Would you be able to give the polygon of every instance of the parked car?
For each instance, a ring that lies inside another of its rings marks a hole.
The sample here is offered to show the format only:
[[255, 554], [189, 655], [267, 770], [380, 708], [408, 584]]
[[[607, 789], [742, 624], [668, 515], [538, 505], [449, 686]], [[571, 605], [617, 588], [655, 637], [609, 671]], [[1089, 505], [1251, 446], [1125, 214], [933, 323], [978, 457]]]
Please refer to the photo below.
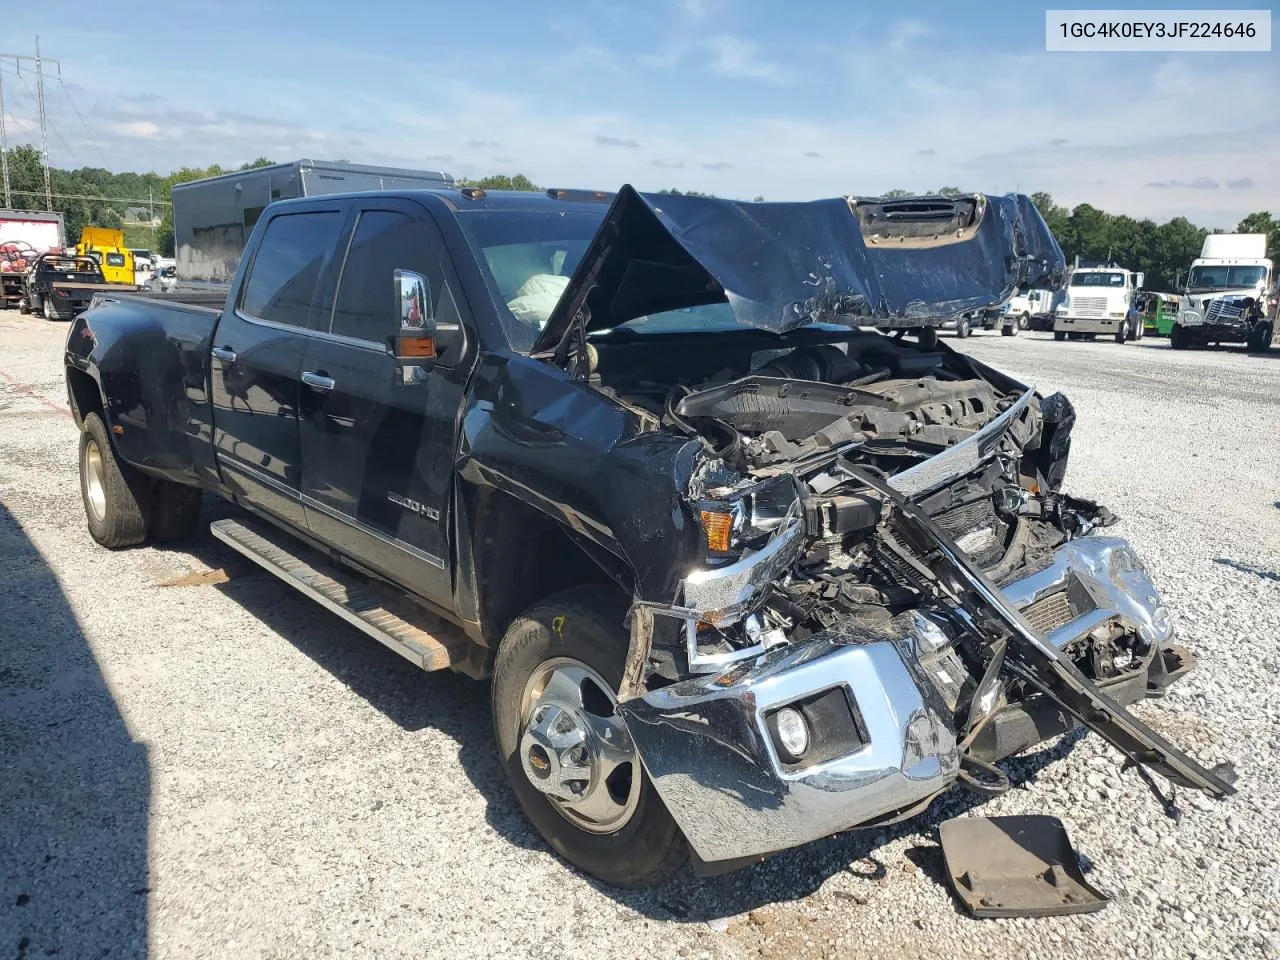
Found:
[[171, 264], [169, 266], [156, 267], [146, 285], [147, 291], [158, 293], [170, 293], [175, 289], [177, 282], [175, 265]]
[[[693, 856], [697, 868], [724, 870], [840, 831], [909, 817], [959, 783], [990, 795], [1010, 788], [996, 761], [1085, 723], [1131, 759], [1183, 786], [1222, 796], [1232, 788], [1131, 715], [1123, 705], [1160, 694], [1194, 664], [1135, 550], [1102, 530], [1115, 520], [1105, 508], [1062, 489], [1075, 413], [1062, 395], [1047, 396], [938, 342], [934, 327], [953, 312], [997, 301], [1014, 277], [1060, 283], [1063, 255], [1027, 197], [745, 203], [690, 196], [552, 190], [539, 195], [443, 188], [293, 199], [268, 206], [256, 224], [221, 308], [141, 296], [105, 295], [71, 327], [65, 353], [68, 394], [79, 428], [81, 485], [90, 535], [110, 549], [195, 535], [204, 491], [246, 508], [212, 525], [215, 536], [417, 665], [489, 677], [498, 757], [528, 818], [560, 856], [611, 885], [655, 884]], [[869, 233], [913, 243], [866, 244]], [[800, 252], [823, 250], [820, 270]]]
[[69, 319], [87, 308], [95, 294], [101, 292], [105, 281], [98, 261], [93, 256], [55, 253], [47, 253], [37, 256], [24, 275], [22, 297], [19, 303], [20, 313], [40, 312], [47, 320]]

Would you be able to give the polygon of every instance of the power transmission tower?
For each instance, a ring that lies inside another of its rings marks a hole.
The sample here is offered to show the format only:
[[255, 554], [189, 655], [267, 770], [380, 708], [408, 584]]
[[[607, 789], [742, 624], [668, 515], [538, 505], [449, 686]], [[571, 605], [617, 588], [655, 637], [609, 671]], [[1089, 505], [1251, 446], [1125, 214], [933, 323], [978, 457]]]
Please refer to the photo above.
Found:
[[[52, 197], [48, 150], [47, 119], [44, 96], [43, 68], [44, 64], [55, 64], [60, 75], [60, 61], [41, 57], [38, 34], [35, 39], [35, 57], [16, 54], [0, 54], [0, 59], [13, 60], [16, 68], [20, 73], [20, 62], [25, 61], [34, 62], [37, 76], [36, 96], [41, 130], [41, 148], [43, 167], [44, 190], [46, 199], [46, 209], [52, 211]], [[3, 153], [4, 190], [8, 206], [9, 194], [7, 151], [2, 141], [4, 137], [3, 124], [2, 90], [0, 93], [0, 149]]]
[[6, 209], [12, 207], [10, 188], [8, 161], [7, 134], [5, 124], [5, 111], [3, 89], [3, 75], [0, 71], [0, 171], [2, 171], [3, 183], [4, 205]]

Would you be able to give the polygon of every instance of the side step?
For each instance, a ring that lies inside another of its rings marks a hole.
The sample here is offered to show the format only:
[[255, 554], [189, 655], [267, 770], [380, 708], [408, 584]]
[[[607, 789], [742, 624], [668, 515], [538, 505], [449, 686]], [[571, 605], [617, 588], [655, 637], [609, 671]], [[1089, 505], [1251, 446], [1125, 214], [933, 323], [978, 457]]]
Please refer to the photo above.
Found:
[[225, 519], [211, 523], [211, 534], [302, 593], [426, 671], [449, 669], [467, 662], [470, 644], [461, 629], [360, 575], [325, 562], [319, 553], [265, 523]]

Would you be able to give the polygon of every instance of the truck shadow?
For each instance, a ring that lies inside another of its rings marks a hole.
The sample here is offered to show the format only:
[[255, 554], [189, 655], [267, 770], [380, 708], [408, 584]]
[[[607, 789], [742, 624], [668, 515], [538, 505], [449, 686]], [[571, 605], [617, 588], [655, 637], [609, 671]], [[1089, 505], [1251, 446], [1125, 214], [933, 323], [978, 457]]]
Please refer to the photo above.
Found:
[[[1218, 565], [1227, 567], [1240, 572], [1254, 575], [1261, 579], [1280, 583], [1280, 572], [1274, 571], [1241, 561], [1223, 557], [1216, 557], [1213, 562]], [[1279, 508], [1280, 503], [1276, 503]]]
[[[489, 684], [448, 672], [426, 674], [286, 586], [214, 538], [207, 536], [179, 547], [213, 568], [226, 569], [230, 579], [215, 586], [403, 729], [412, 733], [429, 727], [445, 733], [459, 744], [458, 761], [465, 774], [486, 801], [486, 820], [495, 833], [519, 848], [552, 853], [521, 812], [496, 756], [489, 707]], [[732, 916], [763, 906], [805, 898], [836, 874], [848, 873], [871, 890], [895, 871], [921, 869], [932, 879], [941, 879], [940, 851], [936, 845], [938, 823], [984, 804], [984, 797], [955, 790], [935, 801], [927, 811], [899, 824], [846, 834], [813, 843], [723, 876], [697, 878], [689, 868], [667, 883], [649, 890], [620, 890], [582, 875], [597, 891], [647, 918], [692, 923]], [[1046, 767], [1067, 754], [1084, 733], [1077, 731], [1003, 765], [1015, 787], [1031, 782]], [[904, 837], [920, 840], [911, 859], [885, 864], [876, 857], [877, 849]], [[239, 515], [236, 508], [216, 501], [205, 508], [208, 521]]]
[[134, 741], [56, 576], [4, 503], [0, 502], [0, 563], [6, 587], [0, 594], [0, 811], [0, 951], [16, 957], [78, 956], [146, 957], [149, 876], [148, 833], [150, 770], [146, 746]]

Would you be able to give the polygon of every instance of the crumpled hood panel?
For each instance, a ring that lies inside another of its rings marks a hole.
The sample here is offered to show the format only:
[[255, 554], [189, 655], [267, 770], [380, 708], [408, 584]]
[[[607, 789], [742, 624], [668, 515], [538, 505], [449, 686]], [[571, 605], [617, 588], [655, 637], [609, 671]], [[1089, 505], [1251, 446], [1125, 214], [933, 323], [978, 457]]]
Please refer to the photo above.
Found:
[[1025, 195], [904, 198], [889, 200], [837, 198], [795, 203], [746, 202], [680, 195], [643, 194], [626, 185], [619, 192], [535, 346], [535, 352], [556, 346], [580, 314], [590, 329], [604, 329], [653, 313], [727, 301], [739, 323], [779, 333], [814, 322], [907, 328], [939, 324], [960, 313], [998, 304], [1020, 288], [1062, 286], [1064, 275], [1063, 253], [1034, 206]]

